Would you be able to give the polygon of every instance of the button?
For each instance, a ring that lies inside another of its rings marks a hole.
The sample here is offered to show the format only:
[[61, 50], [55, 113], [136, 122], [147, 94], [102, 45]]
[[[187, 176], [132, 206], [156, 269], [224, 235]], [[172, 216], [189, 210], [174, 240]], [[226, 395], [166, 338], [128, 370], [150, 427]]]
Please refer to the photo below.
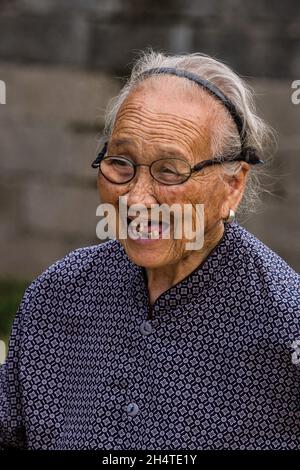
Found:
[[129, 416], [133, 416], [137, 415], [137, 414], [139, 411], [138, 405], [134, 403], [130, 403], [127, 408], [127, 412]]
[[151, 334], [152, 332], [152, 327], [149, 321], [145, 320], [144, 320], [140, 326], [140, 332], [144, 335], [146, 336]]

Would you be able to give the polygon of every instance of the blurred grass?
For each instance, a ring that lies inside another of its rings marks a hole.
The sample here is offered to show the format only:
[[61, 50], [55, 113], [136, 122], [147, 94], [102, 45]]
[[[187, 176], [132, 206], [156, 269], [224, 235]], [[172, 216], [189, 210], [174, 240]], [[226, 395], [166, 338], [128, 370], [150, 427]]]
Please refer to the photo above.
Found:
[[12, 324], [16, 313], [25, 290], [30, 283], [27, 281], [14, 281], [0, 280], [0, 339], [4, 340], [7, 345], [10, 336]]

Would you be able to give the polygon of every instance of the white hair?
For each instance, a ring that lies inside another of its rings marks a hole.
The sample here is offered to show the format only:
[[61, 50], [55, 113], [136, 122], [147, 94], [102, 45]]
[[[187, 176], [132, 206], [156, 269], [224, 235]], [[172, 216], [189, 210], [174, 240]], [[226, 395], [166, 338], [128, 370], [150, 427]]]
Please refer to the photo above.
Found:
[[[142, 75], [152, 68], [170, 67], [194, 73], [207, 80], [219, 88], [232, 102], [243, 121], [243, 129], [246, 133], [245, 146], [254, 148], [265, 163], [270, 162], [276, 143], [274, 131], [257, 115], [253, 97], [254, 93], [248, 84], [229, 67], [223, 63], [207, 55], [200, 53], [170, 56], [149, 49], [141, 54], [134, 64], [130, 76], [118, 95], [109, 102], [105, 115], [105, 124], [103, 136], [106, 140], [111, 136], [118, 112], [123, 102], [138, 84], [149, 77]], [[223, 113], [218, 113], [220, 118], [212, 130], [211, 143], [211, 158], [223, 155], [233, 155], [239, 153], [241, 146], [241, 140], [235, 124], [232, 118], [224, 119], [224, 113], [229, 114], [223, 105], [216, 100], [219, 109], [223, 108]], [[257, 208], [261, 191], [260, 177], [265, 170], [261, 170], [260, 165], [251, 166], [243, 200], [239, 207], [239, 212], [254, 212]], [[226, 164], [222, 165], [226, 172], [234, 173], [240, 171], [241, 163]], [[199, 88], [197, 84], [187, 79], [182, 79], [182, 86]], [[163, 75], [151, 75], [157, 80], [161, 79]]]

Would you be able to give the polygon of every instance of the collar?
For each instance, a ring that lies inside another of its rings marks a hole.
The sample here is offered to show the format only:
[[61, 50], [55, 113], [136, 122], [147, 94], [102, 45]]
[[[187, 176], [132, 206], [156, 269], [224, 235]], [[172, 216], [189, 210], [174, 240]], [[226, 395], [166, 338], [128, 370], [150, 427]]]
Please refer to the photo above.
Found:
[[132, 296], [133, 296], [138, 307], [144, 307], [147, 303], [150, 313], [150, 317], [154, 318], [157, 314], [161, 315], [161, 312], [172, 312], [178, 308], [197, 300], [201, 294], [203, 295], [208, 288], [222, 279], [222, 273], [230, 265], [234, 264], [232, 260], [236, 235], [239, 226], [236, 221], [231, 224], [225, 224], [223, 236], [204, 261], [183, 279], [161, 294], [151, 306], [149, 300], [149, 295], [145, 268], [135, 264], [130, 260], [132, 271], [132, 277], [129, 289]]

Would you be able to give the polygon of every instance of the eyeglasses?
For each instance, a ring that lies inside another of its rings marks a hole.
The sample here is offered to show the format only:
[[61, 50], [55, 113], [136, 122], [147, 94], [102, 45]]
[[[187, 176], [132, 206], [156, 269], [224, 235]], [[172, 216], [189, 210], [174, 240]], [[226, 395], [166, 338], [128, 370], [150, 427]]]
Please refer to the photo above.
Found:
[[[190, 178], [192, 174], [214, 165], [229, 162], [245, 161], [245, 157], [240, 154], [230, 157], [223, 157], [202, 161], [193, 166], [183, 159], [175, 157], [166, 158], [162, 158], [154, 161], [150, 164], [137, 164], [125, 156], [117, 155], [105, 155], [107, 147], [106, 143], [104, 147], [96, 159], [92, 164], [93, 169], [99, 167], [100, 172], [109, 182], [116, 184], [127, 184], [136, 177], [137, 168], [143, 166], [149, 167], [150, 173], [154, 180], [164, 185], [178, 185], [184, 183]], [[262, 160], [254, 160], [247, 163], [262, 163]]]
[[150, 164], [137, 164], [126, 157], [120, 156], [110, 156], [110, 155], [103, 158], [99, 165], [99, 169], [102, 175], [109, 181], [115, 184], [125, 184], [134, 179], [138, 167], [144, 166], [148, 167], [151, 175], [155, 181], [165, 185], [176, 185], [181, 184], [187, 181], [193, 173], [201, 171], [203, 168], [211, 166], [215, 164], [222, 163], [220, 160], [205, 160], [192, 167], [184, 160], [179, 158], [164, 158], [154, 161]]

